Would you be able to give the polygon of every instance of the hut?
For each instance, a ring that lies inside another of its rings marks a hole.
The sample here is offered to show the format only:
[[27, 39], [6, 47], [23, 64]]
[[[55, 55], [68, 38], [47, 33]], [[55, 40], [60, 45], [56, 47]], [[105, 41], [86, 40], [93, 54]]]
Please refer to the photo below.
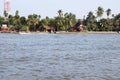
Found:
[[2, 32], [8, 32], [9, 30], [9, 29], [6, 24], [2, 24], [1, 31]]
[[51, 26], [46, 26], [46, 31], [50, 33], [53, 32], [55, 32], [54, 28]]
[[82, 22], [80, 23], [76, 23], [76, 24], [72, 26], [72, 32], [78, 32], [83, 31], [83, 26]]

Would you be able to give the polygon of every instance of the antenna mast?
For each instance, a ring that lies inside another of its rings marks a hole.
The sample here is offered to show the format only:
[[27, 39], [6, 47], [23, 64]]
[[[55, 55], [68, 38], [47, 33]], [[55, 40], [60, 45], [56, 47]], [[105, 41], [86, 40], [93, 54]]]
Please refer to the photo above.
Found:
[[4, 0], [4, 11], [9, 12], [10, 10], [10, 1], [8, 0]]

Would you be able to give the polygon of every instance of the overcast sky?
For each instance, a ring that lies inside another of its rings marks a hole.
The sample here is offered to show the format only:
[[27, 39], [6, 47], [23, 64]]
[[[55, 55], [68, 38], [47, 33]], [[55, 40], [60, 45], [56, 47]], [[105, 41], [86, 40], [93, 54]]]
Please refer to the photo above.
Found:
[[[112, 10], [112, 14], [116, 14], [120, 13], [120, 0], [10, 0], [10, 1], [11, 6], [10, 4], [11, 9], [10, 13], [14, 15], [15, 11], [18, 10], [20, 15], [22, 16], [26, 16], [30, 14], [34, 14], [33, 13], [41, 15], [42, 19], [43, 18], [47, 16], [53, 18], [53, 17], [58, 15], [57, 12], [58, 10], [62, 9], [63, 13], [70, 12], [71, 12], [76, 15], [77, 18], [83, 18], [84, 14], [86, 17], [89, 11], [94, 11], [92, 12], [96, 13], [95, 11], [97, 10], [98, 6], [100, 6], [105, 10], [109, 8]], [[4, 16], [3, 15], [4, 1], [4, 0], [0, 0], [0, 15]], [[105, 14], [104, 15], [105, 17]]]

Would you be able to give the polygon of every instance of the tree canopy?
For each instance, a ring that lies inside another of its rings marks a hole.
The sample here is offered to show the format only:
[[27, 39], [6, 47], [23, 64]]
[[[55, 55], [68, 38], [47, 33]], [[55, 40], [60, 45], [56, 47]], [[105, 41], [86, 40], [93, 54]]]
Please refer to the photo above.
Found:
[[[15, 31], [16, 30], [26, 30], [26, 29], [30, 31], [45, 31], [46, 26], [50, 26], [54, 28], [57, 31], [71, 31], [72, 26], [76, 24], [79, 20], [82, 21], [82, 22], [85, 27], [84, 29], [90, 31], [116, 31], [120, 30], [120, 13], [119, 13], [116, 15], [112, 14], [112, 10], [108, 8], [109, 9], [105, 10], [101, 7], [99, 6], [97, 9], [96, 13], [97, 13], [95, 16], [94, 12], [90, 11], [87, 16], [82, 19], [77, 19], [75, 14], [66, 12], [61, 11], [63, 10], [58, 10], [58, 15], [53, 18], [49, 18], [47, 15], [46, 18], [41, 19], [41, 16], [37, 14], [32, 14], [28, 15], [27, 19], [25, 16], [21, 16], [19, 15], [19, 11], [17, 11], [16, 10], [15, 15], [8, 14], [5, 10], [4, 12], [4, 16], [0, 16], [0, 28], [2, 24], [7, 24], [9, 28], [12, 25]], [[102, 18], [102, 17], [104, 13], [105, 11], [106, 13], [107, 18]], [[111, 16], [113, 17], [110, 17]]]

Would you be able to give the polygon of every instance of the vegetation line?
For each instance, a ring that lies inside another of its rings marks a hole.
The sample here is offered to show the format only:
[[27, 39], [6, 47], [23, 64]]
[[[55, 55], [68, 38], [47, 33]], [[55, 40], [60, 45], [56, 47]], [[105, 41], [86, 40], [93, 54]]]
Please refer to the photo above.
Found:
[[[56, 33], [58, 31], [74, 32], [85, 31], [115, 31], [119, 32], [120, 30], [120, 13], [116, 14], [118, 15], [111, 14], [111, 9], [107, 9], [106, 11], [101, 7], [98, 7], [97, 12], [96, 10], [96, 15], [91, 11], [89, 12], [87, 16], [82, 19], [76, 19], [76, 15], [72, 13], [67, 13], [67, 12], [63, 14], [63, 12], [62, 10], [58, 10], [58, 16], [57, 16], [53, 18], [49, 18], [47, 15], [46, 18], [41, 19], [41, 16], [36, 14], [32, 14], [28, 15], [27, 19], [25, 16], [21, 16], [19, 15], [19, 11], [17, 11], [16, 10], [15, 15], [8, 14], [5, 10], [4, 13], [4, 17], [2, 16], [0, 16], [0, 31], [13, 31], [20, 32], [18, 31], [33, 32], [43, 32], [47, 31], [50, 32], [52, 31]], [[106, 12], [107, 17], [108, 18], [102, 18], [104, 12]], [[4, 24], [8, 25], [7, 26], [7, 29], [4, 29], [6, 28], [2, 26], [6, 26]], [[111, 16], [113, 17], [110, 17]]]

